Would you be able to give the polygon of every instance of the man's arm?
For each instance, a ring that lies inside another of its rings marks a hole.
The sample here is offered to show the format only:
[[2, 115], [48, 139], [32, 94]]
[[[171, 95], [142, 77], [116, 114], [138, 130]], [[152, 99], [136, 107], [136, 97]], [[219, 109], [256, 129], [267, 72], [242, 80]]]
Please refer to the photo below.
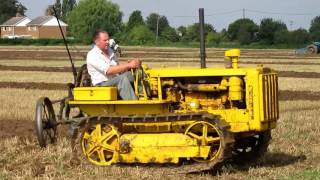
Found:
[[116, 66], [110, 66], [106, 72], [106, 75], [113, 75], [123, 72], [130, 70], [132, 68], [138, 68], [141, 64], [141, 62], [140, 61], [135, 59], [136, 60], [132, 60], [125, 64], [120, 64]]

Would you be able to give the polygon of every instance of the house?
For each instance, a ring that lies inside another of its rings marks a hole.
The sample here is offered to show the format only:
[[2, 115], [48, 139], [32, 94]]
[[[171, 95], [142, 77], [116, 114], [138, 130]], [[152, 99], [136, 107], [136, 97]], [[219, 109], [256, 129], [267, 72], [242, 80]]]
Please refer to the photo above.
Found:
[[[62, 36], [59, 27], [57, 19], [53, 16], [41, 16], [34, 19], [30, 22], [26, 24], [26, 28], [27, 34], [28, 34], [34, 39], [44, 38], [57, 39], [62, 39]], [[62, 21], [60, 20], [59, 20], [62, 30], [65, 36], [66, 36], [66, 29], [68, 25]]]
[[28, 17], [22, 16], [16, 16], [18, 17], [13, 17], [8, 20], [2, 24], [0, 25], [1, 31], [1, 38], [12, 38], [23, 37], [27, 37], [29, 36], [26, 30], [26, 24], [32, 21]]

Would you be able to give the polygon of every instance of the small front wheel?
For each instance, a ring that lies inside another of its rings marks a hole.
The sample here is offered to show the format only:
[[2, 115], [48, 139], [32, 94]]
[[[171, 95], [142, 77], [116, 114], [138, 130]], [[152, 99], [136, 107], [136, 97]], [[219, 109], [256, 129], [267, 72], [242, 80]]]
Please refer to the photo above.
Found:
[[57, 123], [53, 107], [51, 101], [46, 97], [41, 97], [37, 102], [36, 106], [35, 123], [35, 129], [39, 144], [42, 148], [47, 146], [47, 144], [56, 142], [57, 136]]
[[314, 55], [318, 53], [318, 47], [317, 46], [312, 44], [312, 45], [307, 46], [306, 50], [307, 52], [307, 54], [312, 55]]

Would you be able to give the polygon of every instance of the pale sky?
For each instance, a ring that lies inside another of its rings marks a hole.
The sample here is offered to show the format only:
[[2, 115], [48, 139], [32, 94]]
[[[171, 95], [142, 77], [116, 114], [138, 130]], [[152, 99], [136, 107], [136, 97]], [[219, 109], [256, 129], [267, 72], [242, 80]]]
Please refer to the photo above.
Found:
[[[165, 15], [168, 19], [171, 26], [176, 27], [183, 25], [189, 25], [199, 21], [198, 14], [198, 8], [204, 8], [205, 14], [205, 22], [211, 24], [219, 31], [224, 28], [227, 28], [229, 24], [243, 16], [243, 9], [245, 9], [245, 17], [254, 20], [258, 25], [261, 19], [268, 17], [284, 22], [290, 30], [296, 29], [301, 27], [309, 30], [311, 20], [316, 16], [320, 15], [320, 0], [236, 0], [232, 1], [228, 0], [161, 0], [110, 0], [119, 5], [121, 10], [124, 14], [123, 21], [126, 22], [130, 14], [135, 10], [140, 10], [145, 18], [147, 16], [151, 13], [155, 12], [161, 15]], [[54, 3], [56, 0], [18, 0], [28, 9], [26, 15], [31, 18], [43, 15], [47, 6]]]

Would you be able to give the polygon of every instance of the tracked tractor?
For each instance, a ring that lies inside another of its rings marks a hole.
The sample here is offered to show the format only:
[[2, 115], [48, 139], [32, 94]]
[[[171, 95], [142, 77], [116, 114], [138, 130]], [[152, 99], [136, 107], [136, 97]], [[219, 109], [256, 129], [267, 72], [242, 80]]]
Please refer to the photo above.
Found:
[[[278, 75], [274, 70], [260, 66], [248, 68], [243, 68], [239, 66], [240, 49], [233, 49], [225, 52], [226, 67], [206, 67], [205, 60], [205, 49], [203, 27], [203, 9], [200, 9], [201, 51], [201, 67], [187, 68], [151, 68], [144, 66], [136, 70], [134, 87], [138, 100], [123, 100], [118, 97], [116, 87], [96, 87], [90, 86], [90, 79], [86, 75], [85, 65], [78, 73], [76, 83], [69, 85], [69, 96], [59, 101], [52, 101], [47, 97], [39, 98], [35, 119], [37, 137], [41, 146], [45, 147], [56, 140], [56, 133], [58, 124], [71, 124], [76, 125], [72, 147], [90, 162], [99, 166], [108, 166], [119, 163], [156, 163], [181, 164], [173, 167], [187, 173], [212, 169], [223, 162], [230, 160], [240, 161], [257, 159], [266, 152], [271, 138], [271, 130], [275, 128], [279, 117], [278, 92]], [[61, 102], [60, 112], [56, 115], [52, 107], [52, 102]], [[70, 116], [70, 111], [75, 108], [81, 109], [82, 115], [76, 117]], [[139, 86], [143, 87], [143, 92], [139, 91]]]

